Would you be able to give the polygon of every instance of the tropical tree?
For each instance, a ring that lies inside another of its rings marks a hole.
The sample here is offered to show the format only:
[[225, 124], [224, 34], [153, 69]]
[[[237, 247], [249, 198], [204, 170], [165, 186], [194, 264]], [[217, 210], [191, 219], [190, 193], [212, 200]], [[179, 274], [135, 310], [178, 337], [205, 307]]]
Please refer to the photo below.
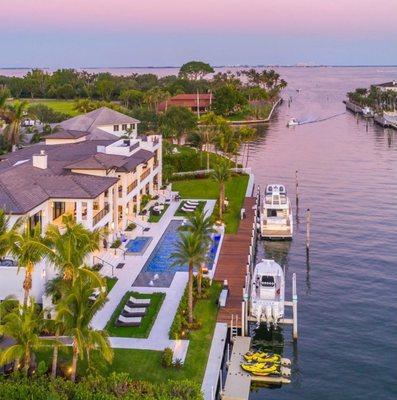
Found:
[[22, 221], [23, 220], [19, 219], [12, 225], [10, 223], [10, 218], [3, 209], [0, 209], [0, 260], [6, 256], [9, 252], [11, 248], [11, 244], [12, 244], [14, 240], [14, 236], [20, 228]]
[[[207, 215], [203, 209], [202, 211], [196, 210], [196, 212], [189, 216], [185, 225], [181, 226], [181, 230], [189, 232], [189, 233], [198, 235], [202, 239], [207, 249], [211, 242], [211, 235], [216, 232], [213, 227], [213, 223], [211, 217]], [[203, 269], [206, 263], [202, 263], [200, 266], [197, 277], [197, 285], [198, 295], [201, 296]]]
[[242, 165], [244, 168], [244, 162], [245, 152], [246, 154], [246, 158], [245, 167], [247, 167], [249, 158], [249, 143], [254, 137], [256, 133], [256, 129], [248, 126], [242, 126], [238, 131], [238, 133], [240, 140], [243, 144], [242, 159]]
[[199, 61], [191, 61], [182, 65], [179, 71], [179, 77], [185, 79], [197, 81], [203, 79], [205, 75], [209, 74], [214, 72], [214, 69], [207, 63]]
[[[104, 331], [94, 330], [90, 325], [92, 318], [103, 306], [106, 300], [106, 293], [102, 291], [94, 301], [90, 300], [93, 292], [98, 287], [97, 283], [98, 279], [92, 279], [92, 275], [85, 269], [83, 269], [67, 292], [63, 296], [56, 306], [57, 315], [56, 319], [64, 326], [64, 333], [72, 338], [72, 346], [73, 352], [71, 372], [71, 380], [75, 382], [77, 370], [77, 361], [86, 357], [90, 367], [91, 365], [91, 351], [96, 350], [107, 362], [111, 362], [113, 358], [113, 351], [109, 342], [107, 333]], [[103, 287], [104, 283], [100, 286]]]
[[220, 87], [214, 91], [214, 99], [212, 107], [216, 114], [221, 115], [226, 117], [237, 112], [241, 111], [242, 107], [247, 104], [247, 100], [243, 93], [235, 85], [229, 84]]
[[7, 143], [11, 146], [19, 144], [20, 140], [20, 130], [21, 124], [23, 120], [27, 116], [28, 102], [26, 101], [15, 101], [15, 103], [8, 107], [8, 124], [4, 130], [4, 136]]
[[219, 184], [219, 217], [221, 221], [223, 217], [224, 208], [225, 194], [225, 183], [230, 179], [230, 174], [229, 165], [225, 161], [221, 161], [216, 165], [212, 174], [212, 178]]
[[45, 346], [49, 346], [55, 343], [55, 341], [41, 338], [40, 335], [46, 324], [46, 322], [43, 317], [43, 311], [39, 311], [39, 308], [32, 297], [29, 305], [22, 306], [14, 300], [6, 300], [2, 305], [1, 312], [5, 309], [10, 309], [2, 319], [2, 323], [0, 326], [0, 334], [11, 337], [15, 343], [0, 352], [0, 366], [14, 361], [16, 370], [22, 360], [24, 373], [27, 374], [30, 367], [32, 357], [35, 351]]
[[18, 273], [22, 267], [25, 271], [25, 277], [23, 282], [24, 296], [23, 304], [26, 306], [28, 301], [30, 291], [32, 287], [32, 277], [35, 265], [48, 256], [50, 252], [49, 243], [47, 239], [42, 237], [40, 225], [37, 225], [33, 228], [31, 228], [29, 222], [26, 222], [24, 228], [13, 233], [13, 240], [10, 246], [10, 252], [18, 264]]
[[199, 127], [204, 136], [205, 140], [204, 139], [205, 145], [205, 149], [207, 153], [207, 170], [211, 169], [210, 168], [210, 156], [209, 158], [210, 145], [214, 139], [217, 135], [230, 129], [227, 120], [220, 116], [217, 116], [214, 112], [210, 112], [200, 117], [200, 123]]
[[174, 107], [174, 106], [167, 109], [165, 113], [161, 116], [160, 123], [160, 127], [165, 137], [176, 138], [179, 144], [181, 139], [183, 135], [192, 132], [196, 128], [197, 124], [197, 119], [195, 115], [188, 109], [184, 107]]
[[76, 222], [73, 215], [67, 214], [62, 216], [63, 229], [61, 231], [57, 225], [48, 225], [45, 237], [46, 242], [51, 249], [48, 253], [48, 260], [59, 270], [62, 275], [64, 280], [74, 282], [78, 275], [79, 269], [84, 263], [87, 256], [93, 252], [99, 249], [99, 245], [102, 233], [102, 230], [90, 230], [86, 228], [81, 224]]
[[171, 256], [174, 261], [173, 266], [179, 266], [188, 265], [188, 271], [189, 275], [188, 282], [188, 320], [189, 324], [193, 323], [193, 277], [194, 269], [200, 267], [206, 260], [206, 246], [205, 242], [201, 236], [197, 234], [188, 232], [180, 232], [178, 241], [176, 245], [176, 251], [171, 254]]
[[170, 96], [169, 92], [168, 92], [164, 90], [159, 87], [155, 87], [145, 92], [145, 93], [143, 97], [143, 101], [146, 105], [157, 113], [159, 103], [167, 100]]

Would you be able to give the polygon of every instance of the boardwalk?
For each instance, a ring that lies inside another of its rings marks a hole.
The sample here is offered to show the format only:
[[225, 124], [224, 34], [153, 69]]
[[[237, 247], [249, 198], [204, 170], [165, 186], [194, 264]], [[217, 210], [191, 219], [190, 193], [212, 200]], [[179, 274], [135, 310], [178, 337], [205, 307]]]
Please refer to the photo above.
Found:
[[218, 322], [223, 322], [230, 325], [232, 315], [238, 315], [239, 327], [241, 322], [241, 307], [243, 291], [245, 280], [247, 260], [251, 238], [252, 225], [254, 220], [254, 212], [253, 208], [256, 200], [255, 197], [246, 197], [244, 203], [244, 207], [246, 211], [246, 218], [240, 221], [237, 234], [226, 234], [222, 246], [216, 270], [214, 280], [223, 282], [226, 278], [229, 286], [229, 293], [225, 307], [220, 309], [218, 315]]

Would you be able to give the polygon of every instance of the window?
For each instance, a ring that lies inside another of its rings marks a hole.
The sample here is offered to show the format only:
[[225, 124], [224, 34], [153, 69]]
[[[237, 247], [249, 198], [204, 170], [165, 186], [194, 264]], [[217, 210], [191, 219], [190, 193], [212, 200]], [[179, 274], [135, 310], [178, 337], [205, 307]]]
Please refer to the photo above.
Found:
[[87, 216], [88, 210], [87, 202], [82, 202], [82, 220], [87, 220]]
[[115, 125], [114, 124], [113, 129], [115, 132], [118, 131], [119, 131], [119, 125]]
[[127, 130], [127, 124], [122, 124], [122, 130], [125, 131]]
[[57, 219], [59, 217], [65, 213], [65, 202], [54, 202], [53, 215], [53, 220]]
[[130, 129], [135, 130], [135, 124], [130, 124]]
[[40, 226], [40, 230], [41, 232], [42, 220], [42, 212], [40, 211], [38, 212], [32, 216], [29, 217], [29, 224], [30, 230], [32, 230], [38, 225]]

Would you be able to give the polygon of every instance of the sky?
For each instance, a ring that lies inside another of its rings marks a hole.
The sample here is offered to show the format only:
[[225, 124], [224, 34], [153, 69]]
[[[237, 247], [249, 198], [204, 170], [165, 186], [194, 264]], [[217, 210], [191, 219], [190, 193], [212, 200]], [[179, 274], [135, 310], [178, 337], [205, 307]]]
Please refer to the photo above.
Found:
[[115, 67], [138, 66], [178, 66], [187, 61], [197, 59], [216, 65], [288, 65], [300, 63], [336, 65], [397, 65], [397, 0], [122, 0], [0, 0], [0, 67]]

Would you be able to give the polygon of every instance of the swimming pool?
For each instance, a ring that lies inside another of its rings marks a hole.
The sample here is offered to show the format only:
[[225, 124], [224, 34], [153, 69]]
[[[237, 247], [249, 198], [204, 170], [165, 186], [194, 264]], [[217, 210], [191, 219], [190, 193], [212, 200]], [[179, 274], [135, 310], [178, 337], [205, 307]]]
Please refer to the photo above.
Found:
[[128, 241], [125, 247], [126, 247], [126, 253], [135, 254], [141, 254], [145, 251], [152, 239], [152, 237], [149, 237], [139, 236], [134, 239]]
[[[150, 281], [154, 281], [152, 286], [157, 286], [166, 287], [170, 285], [174, 276], [177, 271], [188, 271], [188, 265], [180, 266], [173, 266], [173, 260], [170, 255], [176, 250], [176, 244], [178, 240], [179, 228], [182, 224], [182, 220], [172, 220], [169, 224], [157, 245], [134, 283], [134, 286], [147, 286]], [[220, 239], [220, 235], [215, 235], [208, 254], [208, 259], [209, 259], [207, 267], [210, 271], [212, 269], [219, 245]], [[156, 274], [158, 275], [158, 279], [153, 279]]]

